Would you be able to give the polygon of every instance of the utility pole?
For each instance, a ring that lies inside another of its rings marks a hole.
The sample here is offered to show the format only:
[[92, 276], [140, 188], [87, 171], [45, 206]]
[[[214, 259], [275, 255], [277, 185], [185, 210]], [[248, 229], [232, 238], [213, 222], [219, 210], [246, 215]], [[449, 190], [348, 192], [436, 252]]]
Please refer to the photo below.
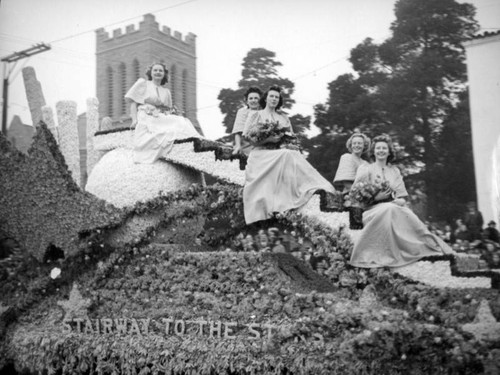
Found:
[[2, 123], [2, 133], [7, 137], [7, 119], [8, 97], [9, 76], [11, 71], [8, 70], [8, 64], [34, 55], [51, 49], [50, 45], [43, 43], [39, 43], [29, 48], [19, 52], [15, 52], [12, 54], [2, 58], [1, 60], [4, 64], [3, 94], [3, 100]]

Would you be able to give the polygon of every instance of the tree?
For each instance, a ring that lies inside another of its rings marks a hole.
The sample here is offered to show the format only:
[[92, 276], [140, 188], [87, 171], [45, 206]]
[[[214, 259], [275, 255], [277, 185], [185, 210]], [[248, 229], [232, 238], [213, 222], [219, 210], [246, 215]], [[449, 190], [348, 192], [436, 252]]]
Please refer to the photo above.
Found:
[[[315, 124], [326, 133], [331, 132], [332, 143], [319, 142], [323, 148], [342, 146], [336, 139], [343, 139], [355, 129], [363, 130], [370, 136], [384, 132], [390, 133], [404, 148], [406, 157], [403, 161], [408, 166], [421, 168], [419, 179], [424, 181], [428, 195], [429, 213], [434, 215], [441, 208], [438, 196], [442, 182], [441, 171], [435, 168], [444, 148], [453, 147], [453, 143], [444, 144], [441, 140], [445, 134], [444, 129], [452, 123], [449, 119], [460, 101], [460, 93], [465, 90], [466, 76], [465, 57], [462, 43], [477, 31], [478, 26], [474, 18], [475, 11], [472, 5], [450, 0], [398, 0], [395, 5], [396, 20], [391, 25], [392, 36], [378, 46], [369, 37], [351, 51], [350, 61], [356, 74], [340, 76], [329, 85], [330, 96], [326, 104], [315, 108], [316, 118]], [[325, 152], [315, 147], [318, 153]]]
[[238, 88], [234, 90], [226, 88], [222, 89], [217, 98], [221, 101], [219, 106], [224, 116], [223, 123], [226, 129], [226, 133], [231, 133], [237, 111], [243, 104], [243, 96], [247, 88], [251, 86], [256, 86], [262, 89], [263, 91], [273, 85], [281, 87], [285, 100], [282, 110], [290, 109], [295, 102], [292, 97], [294, 90], [294, 84], [288, 79], [279, 77], [277, 68], [283, 65], [275, 59], [276, 55], [274, 52], [261, 48], [254, 48], [249, 51], [247, 55], [243, 60], [242, 78], [238, 83]]
[[476, 191], [472, 144], [470, 115], [469, 108], [468, 93], [466, 91], [459, 96], [461, 100], [457, 107], [452, 109], [448, 117], [445, 119], [443, 129], [437, 145], [437, 149], [441, 150], [434, 164], [432, 176], [440, 180], [435, 185], [435, 194], [439, 209], [437, 219], [454, 219], [462, 217], [467, 209], [467, 202], [475, 201], [476, 197]]

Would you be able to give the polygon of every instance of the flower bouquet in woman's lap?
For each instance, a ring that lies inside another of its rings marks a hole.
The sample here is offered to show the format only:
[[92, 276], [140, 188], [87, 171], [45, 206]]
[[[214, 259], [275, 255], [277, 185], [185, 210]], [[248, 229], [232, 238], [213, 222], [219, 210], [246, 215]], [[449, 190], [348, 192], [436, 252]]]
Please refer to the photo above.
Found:
[[429, 231], [427, 227], [406, 205], [406, 199], [408, 195], [401, 172], [392, 162], [395, 157], [395, 150], [391, 138], [387, 135], [376, 136], [372, 141], [371, 152], [374, 163], [358, 168], [355, 181], [351, 191], [352, 196], [366, 206], [362, 216], [363, 229], [353, 248], [350, 262], [352, 266], [369, 268], [378, 267], [400, 267], [417, 261], [425, 257], [445, 254], [451, 251], [448, 245], [441, 239]]
[[246, 120], [242, 136], [249, 140], [254, 146], [249, 154], [245, 174], [245, 185], [243, 191], [243, 196], [245, 219], [247, 224], [271, 218], [277, 213], [281, 213], [301, 207], [307, 203], [315, 192], [323, 190], [329, 193], [334, 193], [335, 189], [325, 178], [308, 163], [305, 157], [301, 154], [298, 140], [293, 132], [289, 118], [284, 114], [278, 111], [284, 103], [281, 88], [273, 86], [268, 89], [260, 99], [261, 110], [252, 112]]
[[253, 144], [261, 146], [266, 145], [266, 147], [275, 149], [284, 148], [296, 150], [300, 150], [300, 146], [297, 136], [290, 131], [289, 127], [284, 127], [277, 121], [271, 121], [266, 119], [265, 121], [257, 122], [251, 125], [247, 130], [246, 136]]
[[375, 179], [371, 180], [367, 178], [356, 182], [351, 188], [348, 196], [351, 202], [351, 206], [356, 203], [357, 203], [363, 207], [369, 206], [375, 203], [387, 202], [393, 199], [393, 191], [388, 182], [377, 175]]

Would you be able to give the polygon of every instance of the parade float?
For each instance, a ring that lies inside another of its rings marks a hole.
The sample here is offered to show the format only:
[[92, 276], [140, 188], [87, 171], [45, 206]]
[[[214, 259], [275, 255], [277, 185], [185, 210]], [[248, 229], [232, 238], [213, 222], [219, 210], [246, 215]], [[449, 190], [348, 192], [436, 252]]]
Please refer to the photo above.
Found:
[[[328, 210], [318, 194], [304, 208], [278, 216], [263, 224], [246, 226], [243, 219], [242, 190], [244, 161], [230, 157], [225, 146], [219, 142], [187, 140], [177, 143], [167, 159], [145, 172], [132, 172], [127, 162], [131, 129], [121, 129], [94, 135], [95, 144], [103, 154], [92, 170], [86, 192], [76, 184], [53, 133], [42, 121], [27, 156], [17, 151], [0, 135], [0, 228], [6, 251], [0, 262], [0, 371], [28, 374], [382, 374], [495, 374], [500, 370], [500, 305], [498, 272], [480, 267], [478, 257], [455, 254], [426, 259], [400, 269], [356, 269], [347, 263], [358, 231], [349, 229], [348, 213]], [[162, 168], [175, 180], [158, 182], [152, 190], [152, 175]], [[206, 184], [202, 175], [211, 175], [216, 183]], [[113, 190], [119, 180], [120, 191]]]

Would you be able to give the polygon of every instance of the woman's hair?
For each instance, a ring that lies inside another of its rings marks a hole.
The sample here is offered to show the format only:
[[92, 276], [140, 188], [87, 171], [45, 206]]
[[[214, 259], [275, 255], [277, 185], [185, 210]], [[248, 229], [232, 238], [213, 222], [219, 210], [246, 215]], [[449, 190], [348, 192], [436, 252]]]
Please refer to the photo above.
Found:
[[260, 99], [262, 96], [262, 91], [257, 87], [256, 86], [252, 86], [247, 89], [244, 95], [245, 102], [245, 104], [248, 99], [248, 96], [252, 93], [257, 93], [259, 96]]
[[283, 95], [280, 87], [276, 86], [270, 86], [261, 97], [259, 103], [262, 109], [266, 107], [266, 100], [268, 95], [270, 91], [277, 91], [279, 94], [279, 101], [277, 107], [276, 105], [276, 110], [280, 109], [282, 106], [284, 101], [283, 99]]
[[395, 149], [392, 140], [390, 136], [386, 134], [382, 134], [373, 138], [371, 142], [370, 152], [370, 156], [373, 160], [375, 159], [374, 155], [374, 151], [376, 144], [376, 143], [383, 142], [387, 144], [388, 145], [389, 153], [387, 160], [387, 164], [388, 163], [392, 162], [395, 158]]
[[370, 138], [365, 135], [362, 133], [357, 132], [352, 134], [349, 138], [346, 143], [346, 147], [350, 153], [351, 151], [352, 153], [352, 142], [354, 138], [359, 137], [363, 139], [364, 143], [362, 154], [367, 153], [370, 149], [371, 143]]
[[161, 85], [168, 83], [168, 70], [165, 64], [156, 62], [154, 62], [148, 67], [145, 74], [148, 79], [148, 80], [152, 80], [152, 69], [155, 65], [159, 65], [163, 67], [165, 74], [161, 82]]

